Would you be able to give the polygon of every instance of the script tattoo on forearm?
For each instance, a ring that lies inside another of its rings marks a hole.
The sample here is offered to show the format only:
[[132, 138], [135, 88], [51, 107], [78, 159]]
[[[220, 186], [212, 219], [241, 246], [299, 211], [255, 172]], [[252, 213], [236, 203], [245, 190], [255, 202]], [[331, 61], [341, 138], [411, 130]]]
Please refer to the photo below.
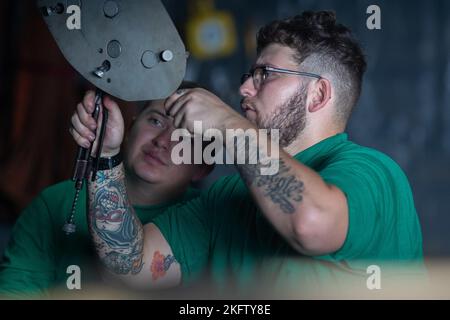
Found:
[[263, 153], [258, 156], [258, 162], [255, 164], [250, 164], [246, 160], [245, 164], [237, 164], [237, 167], [242, 177], [249, 187], [254, 186], [263, 189], [264, 196], [270, 198], [273, 203], [277, 204], [284, 213], [289, 214], [293, 214], [296, 208], [295, 203], [301, 202], [303, 198], [304, 183], [300, 180], [292, 173], [290, 171], [291, 168], [287, 165], [283, 159], [279, 158], [279, 171], [272, 175], [262, 175], [261, 172], [262, 165], [260, 161], [265, 154]]
[[96, 250], [103, 264], [114, 273], [122, 275], [139, 273], [142, 269], [143, 265], [143, 228], [141, 223], [135, 215], [133, 209], [128, 200], [126, 192], [123, 168], [122, 164], [114, 169], [97, 173], [96, 182], [89, 183], [89, 211], [88, 216], [89, 228], [94, 241]]

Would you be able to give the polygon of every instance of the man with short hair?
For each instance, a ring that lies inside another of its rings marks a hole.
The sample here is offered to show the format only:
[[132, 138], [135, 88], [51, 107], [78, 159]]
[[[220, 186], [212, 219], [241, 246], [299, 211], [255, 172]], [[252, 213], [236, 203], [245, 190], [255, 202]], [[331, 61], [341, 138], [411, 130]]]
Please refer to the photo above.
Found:
[[[90, 239], [86, 222], [86, 187], [81, 190], [75, 213], [75, 223], [77, 228], [74, 234], [67, 235], [62, 229], [71, 211], [74, 189], [74, 183], [68, 180], [47, 188], [23, 211], [13, 229], [10, 242], [5, 252], [4, 262], [0, 265], [0, 296], [17, 297], [28, 295], [47, 294], [49, 289], [60, 287], [59, 295], [67, 290], [66, 281], [74, 271], [67, 272], [69, 266], [78, 266], [81, 275], [80, 284], [82, 290], [87, 288], [89, 284], [95, 285], [100, 278], [95, 263], [95, 255]], [[179, 204], [199, 196], [199, 190], [190, 187], [191, 182], [199, 181], [209, 173], [213, 167], [205, 164], [177, 165], [171, 162], [170, 154], [175, 143], [170, 138], [174, 128], [170, 119], [165, 115], [164, 100], [148, 101], [145, 106], [134, 119], [128, 133], [124, 155], [125, 169], [127, 173], [126, 185], [128, 195], [136, 213], [136, 218], [145, 225], [172, 205]], [[121, 230], [126, 233], [127, 226], [121, 215], [113, 211], [106, 215], [98, 215], [95, 227], [98, 232], [112, 241], [124, 241], [114, 238], [114, 232]], [[86, 119], [87, 114], [83, 113], [84, 105], [91, 103], [95, 92], [89, 91], [77, 107], [78, 113], [72, 118], [73, 126], [70, 131], [82, 131], [81, 119]], [[110, 114], [106, 135], [113, 137], [115, 133], [123, 135], [124, 129], [123, 118]], [[141, 265], [123, 265], [122, 272], [138, 271]], [[104, 205], [108, 204], [110, 192], [106, 191], [100, 199]], [[194, 88], [199, 86], [185, 81], [179, 88]], [[107, 96], [102, 101], [108, 106], [116, 103]], [[110, 126], [115, 128], [111, 136]], [[105, 168], [100, 168], [99, 177]], [[134, 237], [132, 232], [127, 236]], [[104, 157], [111, 156], [105, 153]]]
[[[90, 229], [100, 259], [113, 277], [131, 286], [142, 288], [191, 283], [207, 270], [216, 285], [227, 286], [234, 282], [240, 288], [263, 282], [280, 284], [279, 288], [289, 287], [295, 291], [314, 287], [331, 279], [347, 279], [346, 275], [357, 275], [357, 286], [366, 288], [368, 266], [390, 261], [409, 264], [422, 264], [422, 240], [420, 226], [407, 178], [395, 162], [381, 152], [350, 142], [344, 132], [349, 117], [359, 97], [366, 64], [362, 51], [348, 28], [337, 22], [333, 12], [306, 12], [292, 18], [275, 21], [261, 28], [257, 36], [257, 60], [250, 72], [244, 75], [240, 89], [245, 119], [214, 95], [202, 89], [179, 90], [165, 102], [166, 113], [173, 118], [174, 126], [194, 133], [194, 121], [202, 121], [204, 130], [215, 127], [225, 136], [228, 129], [258, 130], [267, 129], [274, 134], [274, 129], [279, 129], [279, 170], [273, 175], [261, 175], [262, 163], [235, 164], [240, 174], [221, 179], [200, 197], [181, 206], [175, 206], [149, 224], [142, 226], [134, 217], [133, 208], [128, 204], [124, 183], [126, 175], [121, 165], [105, 172], [105, 176], [89, 184], [90, 224], [98, 222], [95, 212], [111, 210], [98, 200], [107, 186], [114, 185], [118, 192], [114, 194], [123, 216], [134, 221], [133, 227], [136, 237], [117, 246], [94, 229]], [[277, 146], [259, 136], [244, 152], [256, 146], [260, 159], [270, 158], [269, 151]], [[117, 272], [128, 258], [143, 268], [135, 272]], [[120, 149], [120, 138], [105, 151], [115, 155]], [[131, 249], [137, 247], [141, 250], [130, 255]], [[110, 108], [112, 115], [119, 110]], [[227, 146], [231, 152], [236, 146]]]

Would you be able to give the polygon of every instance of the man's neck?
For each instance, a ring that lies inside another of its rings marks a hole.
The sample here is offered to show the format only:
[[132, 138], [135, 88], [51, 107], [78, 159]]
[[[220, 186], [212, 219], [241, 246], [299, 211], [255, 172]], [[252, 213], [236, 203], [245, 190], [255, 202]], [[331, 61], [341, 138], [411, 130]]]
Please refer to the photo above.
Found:
[[290, 145], [284, 148], [284, 151], [293, 156], [301, 152], [318, 143], [323, 140], [335, 135], [343, 132], [343, 130], [337, 129], [331, 129], [324, 131], [309, 131], [305, 130], [301, 133], [299, 135]]
[[173, 188], [164, 187], [158, 184], [149, 183], [137, 177], [134, 177], [130, 174], [126, 174], [126, 181], [127, 193], [130, 201], [132, 205], [156, 205], [172, 201], [182, 196], [185, 191], [186, 191], [187, 187], [183, 188], [178, 187], [175, 191]]

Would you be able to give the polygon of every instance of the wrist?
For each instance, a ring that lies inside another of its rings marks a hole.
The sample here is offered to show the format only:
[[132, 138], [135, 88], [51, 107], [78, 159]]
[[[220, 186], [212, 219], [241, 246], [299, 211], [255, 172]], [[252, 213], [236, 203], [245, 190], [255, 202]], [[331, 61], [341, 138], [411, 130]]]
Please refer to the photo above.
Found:
[[111, 153], [102, 153], [101, 157], [98, 159], [92, 157], [92, 163], [94, 167], [94, 170], [100, 170], [98, 171], [106, 170], [110, 170], [116, 167], [122, 163], [123, 161], [123, 156], [120, 150], [110, 157], [109, 154]]
[[122, 152], [120, 148], [116, 148], [118, 149], [106, 150], [102, 150], [100, 157], [103, 158], [110, 158], [115, 156]]
[[238, 114], [233, 114], [228, 117], [222, 122], [222, 132], [225, 136], [227, 128], [228, 129], [232, 129], [236, 130], [237, 129], [241, 129], [246, 130], [250, 128], [256, 128], [249, 120]]

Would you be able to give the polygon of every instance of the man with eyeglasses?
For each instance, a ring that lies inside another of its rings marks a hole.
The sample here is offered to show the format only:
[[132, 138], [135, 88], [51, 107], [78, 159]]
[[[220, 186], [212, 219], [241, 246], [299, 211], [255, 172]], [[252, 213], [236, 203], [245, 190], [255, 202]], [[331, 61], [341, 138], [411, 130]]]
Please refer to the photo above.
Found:
[[[279, 171], [272, 176], [261, 175], [262, 164], [235, 164], [240, 174], [220, 179], [198, 199], [173, 208], [144, 227], [134, 218], [133, 227], [137, 235], [132, 243], [124, 243], [122, 248], [115, 248], [95, 230], [90, 230], [97, 248], [97, 253], [111, 276], [134, 287], [143, 288], [188, 284], [202, 275], [219, 287], [237, 289], [242, 292], [256, 284], [269, 289], [268, 294], [300, 295], [308, 290], [328, 289], [335, 284], [352, 282], [356, 289], [367, 290], [367, 271], [372, 265], [380, 266], [384, 276], [390, 261], [395, 265], [422, 266], [422, 240], [420, 226], [407, 178], [397, 164], [387, 156], [377, 151], [352, 143], [344, 132], [349, 117], [359, 97], [366, 63], [361, 49], [348, 28], [337, 22], [333, 12], [306, 12], [288, 19], [275, 21], [261, 28], [257, 36], [257, 60], [251, 71], [243, 76], [240, 91], [245, 119], [214, 95], [202, 89], [182, 90], [171, 96], [165, 103], [167, 114], [173, 118], [174, 126], [193, 132], [194, 121], [203, 121], [203, 129], [216, 128], [225, 135], [227, 129], [257, 130], [262, 129], [279, 129]], [[123, 190], [124, 169], [119, 166], [107, 172], [106, 180], [97, 180], [89, 185], [90, 206], [99, 208], [98, 197], [108, 186], [116, 185], [118, 190]], [[122, 273], [116, 271], [127, 258], [144, 267], [137, 273]], [[251, 141], [263, 155], [270, 157], [271, 144], [258, 139]], [[140, 253], [131, 257], [127, 255], [131, 246], [140, 245]], [[129, 204], [120, 209], [124, 215], [135, 216]], [[95, 215], [92, 211], [88, 218], [90, 224], [95, 223]], [[118, 193], [117, 198], [126, 203], [126, 194]], [[110, 155], [120, 151], [120, 145], [108, 151]]]

